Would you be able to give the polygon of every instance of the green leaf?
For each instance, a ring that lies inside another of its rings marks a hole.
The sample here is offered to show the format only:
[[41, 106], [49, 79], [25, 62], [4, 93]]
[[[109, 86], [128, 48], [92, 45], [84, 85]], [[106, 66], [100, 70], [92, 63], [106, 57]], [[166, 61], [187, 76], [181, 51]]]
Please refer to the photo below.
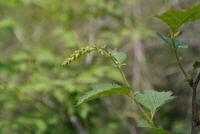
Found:
[[159, 92], [152, 90], [145, 90], [143, 94], [139, 93], [138, 93], [136, 97], [137, 101], [141, 103], [144, 106], [149, 109], [150, 109], [152, 115], [154, 115], [159, 108], [163, 105], [167, 103], [172, 101], [172, 100], [176, 98], [176, 96], [171, 96], [172, 94], [173, 93], [169, 91], [167, 92]]
[[175, 132], [172, 134], [185, 134], [187, 133], [179, 132]]
[[157, 134], [172, 134], [172, 132], [165, 130], [157, 128], [151, 128], [151, 130], [155, 132]]
[[86, 92], [79, 100], [77, 104], [78, 105], [79, 105], [84, 102], [97, 98], [103, 96], [114, 94], [127, 94], [127, 96], [130, 92], [131, 88], [129, 87], [120, 87], [119, 85], [115, 84], [105, 84], [99, 83], [101, 84], [96, 84], [92, 86], [93, 90]]
[[177, 30], [179, 27], [188, 22], [191, 22], [196, 20], [200, 18], [200, 3], [196, 5], [184, 11], [185, 10], [174, 10], [176, 9], [166, 11], [166, 12], [161, 15], [156, 15], [155, 17], [159, 18], [160, 19], [166, 23], [173, 31]]
[[[122, 52], [119, 53], [119, 51], [118, 53], [116, 49], [113, 50], [109, 49], [108, 50], [116, 60], [117, 62], [118, 60], [119, 64], [122, 64], [123, 62], [126, 58], [126, 54], [125, 54]], [[123, 65], [125, 65], [124, 63]]]
[[137, 126], [140, 127], [144, 127], [150, 129], [157, 134], [173, 134], [171, 132], [161, 129], [153, 127], [149, 124], [147, 120], [141, 119], [137, 119]]
[[[171, 61], [171, 63], [179, 64], [178, 63], [180, 62], [176, 61]], [[183, 58], [179, 56], [179, 60], [181, 61], [182, 59]]]
[[169, 63], [173, 63], [178, 64], [180, 62], [176, 61], [172, 61]]
[[181, 35], [183, 35], [181, 34], [185, 31], [179, 31], [174, 34], [175, 37], [179, 37]]
[[14, 20], [10, 19], [3, 19], [5, 20], [1, 20], [0, 23], [0, 28], [14, 28], [18, 27], [17, 21], [16, 23]]
[[150, 124], [149, 123], [147, 120], [141, 119], [137, 119], [136, 122], [137, 122], [137, 126], [140, 127], [147, 127], [152, 128], [152, 125]]
[[196, 61], [193, 65], [194, 70], [195, 69], [200, 68], [200, 61]]
[[[173, 50], [174, 50], [173, 43], [172, 44], [172, 39], [166, 36], [165, 36], [159, 32], [156, 32], [156, 36], [157, 35], [165, 41], [172, 49]], [[188, 48], [188, 45], [184, 42], [180, 42], [182, 41], [175, 40], [176, 48], [176, 49], [178, 52], [185, 48]]]
[[196, 103], [199, 104], [200, 104], [200, 100], [198, 99], [196, 99]]

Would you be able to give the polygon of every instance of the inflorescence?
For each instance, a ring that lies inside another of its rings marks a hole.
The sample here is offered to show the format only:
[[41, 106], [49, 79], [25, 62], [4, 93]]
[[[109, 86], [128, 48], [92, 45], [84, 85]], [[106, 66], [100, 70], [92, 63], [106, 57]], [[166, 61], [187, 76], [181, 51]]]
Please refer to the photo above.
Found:
[[62, 64], [64, 67], [64, 65], [68, 65], [73, 61], [74, 61], [82, 55], [86, 53], [89, 53], [95, 50], [96, 50], [104, 56], [106, 55], [106, 53], [103, 49], [106, 47], [104, 46], [100, 48], [102, 49], [100, 49], [95, 46], [89, 47], [91, 46], [86, 46], [88, 47], [84, 47], [74, 52], [70, 57], [71, 58], [67, 58]]

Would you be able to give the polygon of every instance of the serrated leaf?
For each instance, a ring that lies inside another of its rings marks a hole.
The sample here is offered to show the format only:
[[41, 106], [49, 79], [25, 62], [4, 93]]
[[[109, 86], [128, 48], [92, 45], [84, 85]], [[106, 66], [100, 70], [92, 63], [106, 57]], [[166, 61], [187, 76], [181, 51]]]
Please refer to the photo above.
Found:
[[166, 11], [166, 12], [161, 15], [156, 15], [155, 17], [159, 18], [160, 19], [166, 23], [173, 31], [177, 30], [179, 27], [188, 22], [190, 22], [194, 21], [198, 19], [200, 19], [200, 3], [196, 5], [184, 11], [185, 10], [174, 10], [176, 9]]
[[[108, 49], [108, 50], [117, 61], [121, 64], [123, 63], [123, 62], [126, 58], [126, 54], [125, 54], [122, 52], [117, 52], [117, 51], [115, 48], [114, 50]], [[124, 63], [123, 65], [125, 65]]]
[[149, 124], [147, 120], [141, 119], [137, 119], [137, 126], [140, 127], [144, 127], [150, 129], [157, 134], [173, 134], [171, 132], [161, 129], [153, 127]]
[[137, 122], [137, 126], [140, 127], [147, 127], [152, 128], [152, 125], [150, 124], [149, 123], [147, 120], [143, 119], [137, 119], [136, 122]]
[[193, 67], [194, 69], [199, 68], [200, 68], [200, 61], [196, 61], [193, 65]]
[[122, 87], [116, 84], [104, 84], [100, 83], [102, 84], [96, 84], [92, 86], [93, 90], [86, 92], [79, 100], [76, 106], [79, 105], [84, 102], [97, 98], [103, 96], [114, 94], [129, 94], [131, 89], [130, 87]]
[[[172, 39], [166, 36], [165, 36], [159, 32], [156, 32], [156, 36], [157, 35], [165, 41], [172, 49], [173, 51], [174, 49], [174, 45], [173, 47]], [[183, 49], [188, 48], [188, 45], [184, 42], [176, 40], [175, 39], [176, 49], [178, 52], [182, 50]]]
[[152, 115], [154, 115], [159, 108], [163, 105], [167, 103], [172, 101], [172, 100], [176, 98], [175, 96], [171, 96], [172, 94], [173, 93], [169, 91], [167, 92], [158, 92], [154, 90], [145, 90], [143, 94], [139, 93], [138, 93], [136, 97], [137, 101], [150, 110]]
[[151, 128], [151, 130], [155, 132], [157, 134], [172, 134], [172, 132], [165, 130], [157, 128]]

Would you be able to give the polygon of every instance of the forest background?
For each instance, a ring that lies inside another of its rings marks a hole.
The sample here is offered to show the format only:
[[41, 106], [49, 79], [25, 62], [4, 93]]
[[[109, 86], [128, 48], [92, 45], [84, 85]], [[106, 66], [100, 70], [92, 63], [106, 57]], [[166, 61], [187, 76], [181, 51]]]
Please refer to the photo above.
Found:
[[[169, 30], [165, 24], [153, 16], [154, 15], [163, 13], [165, 11], [164, 0], [102, 0], [98, 1], [94, 0], [0, 0], [0, 134], [111, 134], [151, 134], [150, 131], [137, 128], [135, 120], [141, 116], [137, 108], [131, 100], [122, 95], [114, 95], [93, 100], [76, 107], [75, 106], [79, 97], [86, 91], [91, 90], [90, 86], [95, 83], [117, 83], [122, 85], [123, 81], [108, 59], [92, 53], [81, 58], [69, 66], [61, 66], [62, 63], [73, 51], [83, 47], [95, 45], [100, 47], [105, 45], [110, 48], [114, 48], [127, 54], [126, 66], [122, 67], [135, 92], [136, 91], [141, 92], [147, 89], [153, 89], [157, 91], [172, 91], [178, 98], [171, 103], [167, 104], [161, 109], [156, 117], [158, 126], [165, 128], [166, 130], [188, 132], [190, 127], [191, 111], [191, 101], [189, 86], [183, 81], [183, 77], [177, 65], [170, 62], [176, 59], [165, 43], [154, 34], [156, 29], [167, 35]], [[199, 56], [200, 46], [199, 42], [200, 32], [200, 20], [183, 26], [181, 30], [185, 31], [179, 40], [189, 43], [189, 48], [180, 53], [184, 58], [183, 65], [188, 72], [195, 60], [199, 60]], [[199, 0], [171, 0], [168, 8], [187, 9]], [[196, 98], [200, 97], [199, 92]]]

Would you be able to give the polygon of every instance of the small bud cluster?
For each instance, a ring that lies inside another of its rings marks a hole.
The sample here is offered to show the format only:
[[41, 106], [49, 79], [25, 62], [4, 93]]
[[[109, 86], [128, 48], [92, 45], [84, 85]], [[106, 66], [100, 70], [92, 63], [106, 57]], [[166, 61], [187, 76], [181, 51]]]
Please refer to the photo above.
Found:
[[74, 61], [82, 55], [86, 53], [89, 53], [95, 50], [96, 50], [103, 55], [105, 55], [103, 51], [101, 49], [105, 49], [104, 48], [106, 47], [104, 46], [99, 49], [95, 46], [90, 47], [88, 46], [86, 47], [84, 47], [74, 52], [70, 57], [71, 58], [67, 58], [62, 64], [63, 65], [67, 65], [71, 63], [73, 61]]
[[88, 53], [92, 52], [92, 51], [97, 49], [96, 46], [91, 47], [87, 46], [88, 47], [84, 47], [74, 52], [70, 57], [71, 58], [67, 58], [62, 64], [63, 65], [67, 65], [71, 63], [73, 61], [74, 61], [82, 55], [86, 53]]

